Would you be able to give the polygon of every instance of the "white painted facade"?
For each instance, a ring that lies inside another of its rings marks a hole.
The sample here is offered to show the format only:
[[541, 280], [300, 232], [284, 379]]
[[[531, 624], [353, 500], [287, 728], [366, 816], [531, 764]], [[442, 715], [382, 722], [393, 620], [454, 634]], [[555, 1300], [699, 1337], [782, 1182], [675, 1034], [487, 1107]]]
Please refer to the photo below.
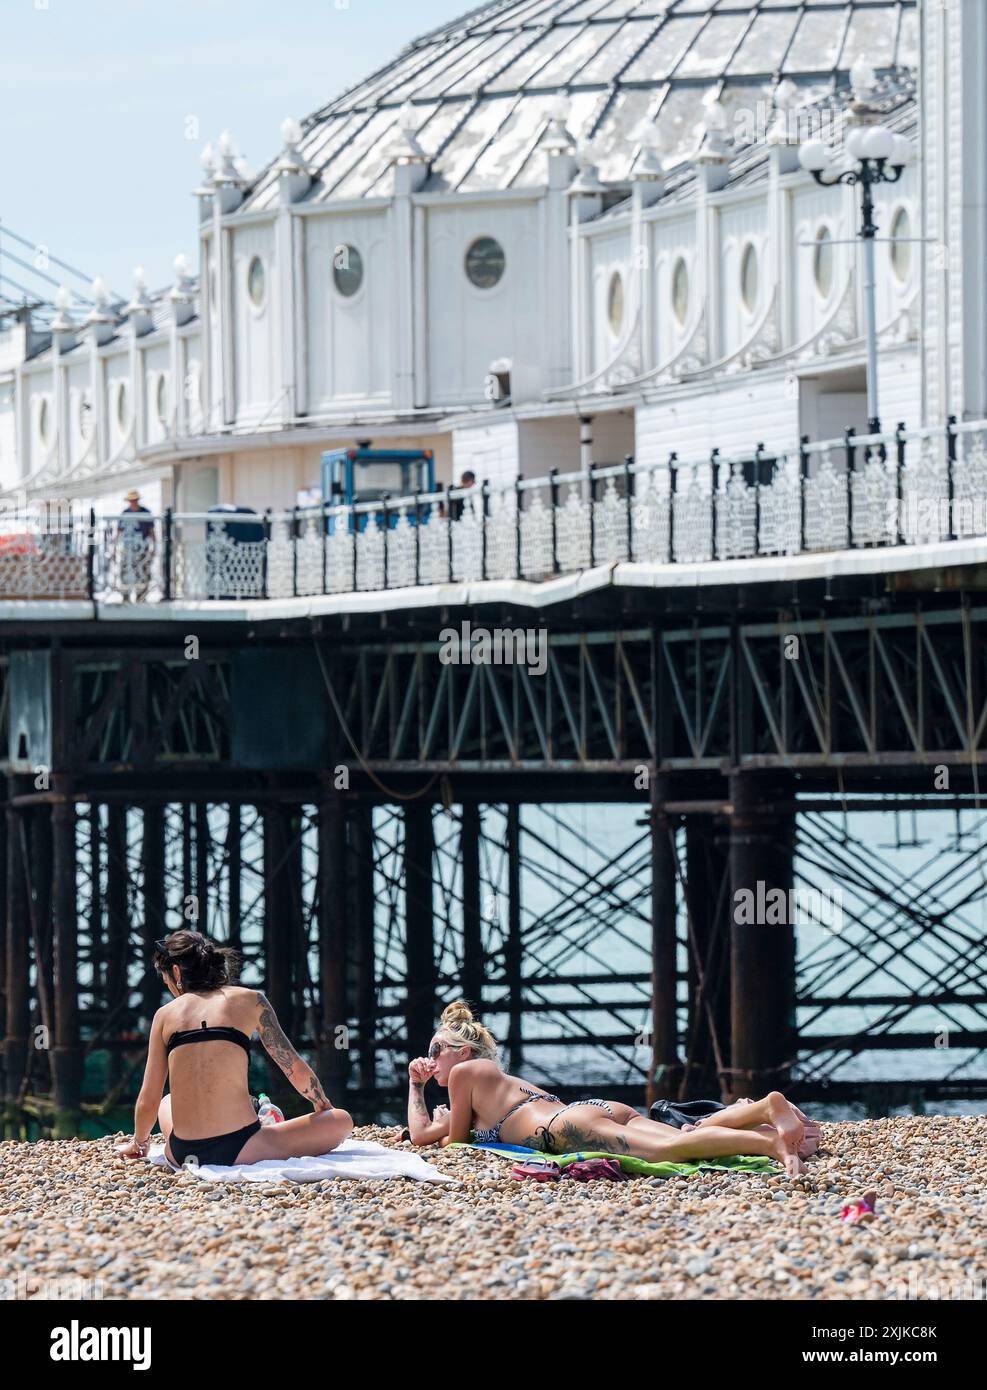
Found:
[[[58, 315], [50, 336], [33, 343], [25, 324], [0, 318], [0, 488], [7, 497], [71, 497], [115, 511], [125, 488], [137, 485], [150, 505], [198, 511], [216, 501], [283, 508], [318, 480], [321, 450], [359, 440], [435, 450], [439, 481], [455, 481], [466, 469], [497, 484], [593, 462], [695, 460], [791, 449], [802, 433], [829, 438], [866, 421], [857, 191], [818, 187], [777, 132], [769, 85], [746, 88], [740, 16], [715, 39], [736, 56], [715, 78], [696, 48], [681, 60], [681, 85], [660, 76], [675, 35], [713, 33], [706, 3], [685, 4], [648, 38], [629, 0], [614, 0], [612, 19], [569, 31], [571, 5], [553, 0], [553, 21], [539, 37], [502, 2], [462, 22], [462, 57], [453, 65], [455, 25], [426, 40], [285, 139], [280, 156], [249, 184], [235, 172], [230, 151], [208, 167], [199, 192], [198, 270], [156, 296], [139, 289], [124, 312], [97, 300], [91, 315]], [[928, 6], [921, 25], [925, 56], [920, 96], [896, 99], [886, 120], [926, 152], [877, 197], [880, 234], [942, 235], [957, 260], [937, 272], [932, 248], [877, 245], [881, 413], [885, 427], [987, 415], [984, 296], [971, 319], [969, 286], [983, 286], [984, 70], [986, 20], [981, 0]], [[906, 80], [915, 8], [847, 0], [844, 31], [831, 62], [844, 87], [854, 33], [870, 34], [896, 79]], [[810, 31], [820, 18], [800, 0], [778, 0], [775, 27], [807, 75], [819, 69]], [[765, 130], [746, 143], [721, 137], [710, 110], [736, 115], [742, 100], [766, 105]], [[493, 241], [501, 259], [497, 283], [474, 283], [466, 269], [477, 245]], [[636, 133], [643, 117], [664, 125], [667, 154], [659, 171]], [[494, 57], [489, 93], [469, 104], [478, 69], [474, 41]], [[549, 48], [560, 71], [544, 92], [529, 89]], [[808, 103], [820, 99], [819, 81], [788, 70]], [[361, 273], [339, 282], [339, 261], [354, 251]], [[603, 68], [611, 44], [624, 66]], [[569, 88], [564, 119], [552, 101]], [[491, 378], [510, 396], [491, 400]]]

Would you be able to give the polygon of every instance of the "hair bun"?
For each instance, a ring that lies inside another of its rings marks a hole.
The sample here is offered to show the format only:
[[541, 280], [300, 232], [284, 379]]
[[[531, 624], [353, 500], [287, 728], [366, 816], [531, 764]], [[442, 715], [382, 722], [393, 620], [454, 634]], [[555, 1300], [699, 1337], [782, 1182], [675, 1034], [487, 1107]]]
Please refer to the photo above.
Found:
[[449, 1004], [443, 1011], [441, 1017], [441, 1023], [445, 1026], [460, 1026], [474, 1021], [474, 1016], [468, 1003], [463, 1000], [458, 1000]]

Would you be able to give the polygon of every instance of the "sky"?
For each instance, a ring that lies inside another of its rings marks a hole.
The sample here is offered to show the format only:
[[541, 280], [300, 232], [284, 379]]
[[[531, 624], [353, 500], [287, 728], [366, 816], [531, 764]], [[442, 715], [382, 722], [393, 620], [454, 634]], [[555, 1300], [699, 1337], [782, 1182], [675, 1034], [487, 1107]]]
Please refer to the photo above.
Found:
[[389, 60], [408, 41], [474, 7], [469, 0], [0, 0], [0, 273], [25, 281], [6, 253], [33, 260], [33, 254], [2, 236], [6, 226], [91, 277], [101, 275], [115, 293], [130, 297], [134, 266], [144, 265], [151, 288], [172, 283], [174, 256], [183, 251], [197, 267], [197, 204], [190, 191], [199, 183], [201, 148], [228, 127], [251, 168], [258, 169], [280, 149], [279, 125], [286, 115], [304, 117]]

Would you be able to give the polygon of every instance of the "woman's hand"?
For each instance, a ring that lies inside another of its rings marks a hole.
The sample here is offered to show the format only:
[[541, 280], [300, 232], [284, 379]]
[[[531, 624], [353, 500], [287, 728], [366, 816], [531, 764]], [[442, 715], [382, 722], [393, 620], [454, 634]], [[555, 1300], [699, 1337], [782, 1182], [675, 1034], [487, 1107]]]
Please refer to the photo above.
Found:
[[435, 1107], [432, 1114], [432, 1118], [433, 1122], [447, 1121], [451, 1115], [450, 1109], [447, 1105], [441, 1104]]
[[433, 1060], [422, 1056], [411, 1061], [408, 1069], [411, 1082], [418, 1085], [423, 1085], [434, 1075], [435, 1065]]
[[115, 1153], [125, 1159], [134, 1160], [146, 1158], [149, 1150], [150, 1140], [140, 1143], [135, 1137], [121, 1145], [115, 1146]]

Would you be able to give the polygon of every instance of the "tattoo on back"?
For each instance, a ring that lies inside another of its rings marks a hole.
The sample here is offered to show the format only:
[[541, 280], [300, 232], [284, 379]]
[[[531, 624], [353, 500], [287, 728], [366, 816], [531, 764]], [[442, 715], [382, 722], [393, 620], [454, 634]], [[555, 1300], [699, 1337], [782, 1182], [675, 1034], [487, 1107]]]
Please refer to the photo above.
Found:
[[260, 1017], [258, 1025], [258, 1031], [261, 1041], [271, 1057], [287, 1076], [299, 1058], [282, 1029], [270, 1003], [262, 992], [258, 991], [258, 1000], [260, 1007]]

